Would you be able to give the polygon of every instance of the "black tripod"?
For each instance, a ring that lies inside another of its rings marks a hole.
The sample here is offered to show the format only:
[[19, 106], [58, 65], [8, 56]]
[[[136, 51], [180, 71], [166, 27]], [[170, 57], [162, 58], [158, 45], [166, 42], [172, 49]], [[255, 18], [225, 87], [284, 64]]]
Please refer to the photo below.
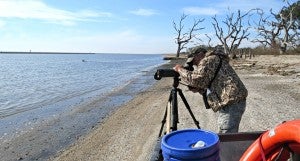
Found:
[[177, 129], [177, 123], [179, 123], [178, 114], [178, 105], [177, 94], [178, 92], [180, 96], [187, 109], [193, 120], [198, 129], [200, 129], [199, 123], [195, 118], [193, 113], [186, 99], [183, 94], [181, 89], [178, 88], [179, 82], [179, 77], [175, 76], [174, 79], [173, 83], [173, 87], [170, 93], [170, 94], [163, 119], [162, 122], [161, 128], [159, 134], [159, 138], [162, 134], [163, 128], [166, 123], [167, 123], [166, 128], [166, 133], [168, 133], [172, 131], [176, 131]]
[[174, 79], [173, 83], [173, 87], [170, 93], [164, 116], [162, 122], [157, 142], [155, 147], [154, 148], [154, 152], [150, 161], [162, 161], [164, 160], [162, 155], [161, 144], [161, 138], [163, 129], [165, 124], [166, 124], [166, 130], [164, 134], [168, 134], [172, 131], [176, 131], [177, 129], [177, 123], [179, 122], [178, 115], [178, 105], [177, 94], [179, 93], [180, 96], [182, 100], [190, 114], [194, 122], [198, 129], [200, 129], [199, 123], [195, 118], [187, 101], [183, 94], [181, 89], [178, 88], [179, 82], [179, 74], [173, 70], [172, 70], [160, 69], [162, 70], [158, 70], [153, 77], [157, 80], [159, 80], [163, 77], [173, 77]]

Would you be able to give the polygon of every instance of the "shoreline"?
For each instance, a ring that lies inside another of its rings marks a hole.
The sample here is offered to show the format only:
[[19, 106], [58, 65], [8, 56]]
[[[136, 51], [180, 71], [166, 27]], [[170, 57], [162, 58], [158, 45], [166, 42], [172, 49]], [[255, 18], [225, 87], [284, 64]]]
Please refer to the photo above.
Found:
[[[165, 109], [165, 104], [168, 98], [169, 92], [172, 88], [172, 79], [164, 78], [161, 80], [154, 80], [153, 76], [156, 71], [155, 68], [152, 72], [148, 72], [150, 78], [156, 82], [143, 91], [138, 92], [129, 102], [123, 104], [100, 123], [95, 129], [85, 136], [81, 138], [70, 147], [61, 151], [56, 155], [49, 159], [54, 161], [63, 160], [131, 160], [135, 160], [137, 157], [140, 160], [149, 160], [152, 154], [147, 152], [150, 148], [150, 152], [156, 141], [159, 130], [157, 124], [159, 127], [162, 118], [161, 114]], [[172, 60], [167, 63], [156, 68], [158, 69], [167, 69], [172, 68], [176, 63], [182, 64], [185, 59], [175, 59], [177, 60]], [[81, 149], [81, 146], [76, 146], [79, 145], [84, 144], [86, 151], [79, 152], [75, 154], [83, 157], [72, 157], [74, 153], [68, 154], [73, 148], [77, 148]], [[135, 138], [143, 138], [144, 134], [153, 136], [142, 140], [139, 139], [135, 140]], [[91, 143], [98, 139], [96, 147]], [[139, 147], [133, 151], [131, 150], [134, 146]], [[127, 153], [121, 157], [114, 154], [123, 154]], [[92, 157], [94, 154], [96, 150], [96, 157]], [[164, 107], [161, 107], [162, 103]]]

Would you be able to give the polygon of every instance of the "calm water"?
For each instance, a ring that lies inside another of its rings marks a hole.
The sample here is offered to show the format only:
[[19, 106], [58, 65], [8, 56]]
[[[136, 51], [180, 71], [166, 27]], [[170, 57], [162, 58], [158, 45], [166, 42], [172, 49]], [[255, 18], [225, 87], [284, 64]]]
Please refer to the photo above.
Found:
[[103, 95], [119, 88], [136, 78], [144, 72], [149, 70], [154, 67], [163, 63], [161, 55], [147, 55], [125, 54], [0, 54], [0, 114], [0, 119], [5, 118], [20, 113], [34, 109], [46, 107], [57, 102], [86, 95], [90, 97]]
[[165, 63], [160, 55], [111, 54], [0, 54], [0, 147], [1, 151], [0, 156], [1, 160], [47, 160], [61, 150], [69, 146], [82, 136], [86, 134], [101, 122], [108, 114], [116, 109], [122, 104], [128, 101], [139, 92], [144, 90], [155, 81], [153, 77], [155, 67]]

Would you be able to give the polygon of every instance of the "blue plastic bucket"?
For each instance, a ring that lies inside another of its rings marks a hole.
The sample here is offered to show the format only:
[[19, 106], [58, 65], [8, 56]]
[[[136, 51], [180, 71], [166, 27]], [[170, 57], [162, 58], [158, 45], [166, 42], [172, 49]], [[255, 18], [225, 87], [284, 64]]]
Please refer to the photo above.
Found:
[[180, 130], [170, 133], [166, 135], [162, 138], [161, 147], [164, 159], [164, 161], [197, 161], [201, 160], [206, 161], [220, 161], [219, 152], [219, 138], [217, 134], [213, 132], [204, 130], [196, 129], [186, 129], [184, 130]]

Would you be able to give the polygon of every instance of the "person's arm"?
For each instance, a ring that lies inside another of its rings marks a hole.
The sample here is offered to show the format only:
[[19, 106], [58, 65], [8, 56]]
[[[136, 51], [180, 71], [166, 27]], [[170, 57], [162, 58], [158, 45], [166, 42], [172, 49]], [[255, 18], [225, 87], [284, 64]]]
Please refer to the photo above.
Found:
[[193, 71], [189, 71], [185, 69], [181, 66], [179, 65], [174, 67], [174, 70], [178, 72], [180, 74], [181, 78], [181, 80], [185, 82], [188, 86], [195, 88], [199, 91], [203, 91], [203, 90], [207, 89], [211, 79], [212, 79], [215, 73], [219, 60], [215, 60], [218, 59], [217, 56], [209, 56], [204, 58], [200, 61], [200, 62], [197, 67], [198, 68]]

